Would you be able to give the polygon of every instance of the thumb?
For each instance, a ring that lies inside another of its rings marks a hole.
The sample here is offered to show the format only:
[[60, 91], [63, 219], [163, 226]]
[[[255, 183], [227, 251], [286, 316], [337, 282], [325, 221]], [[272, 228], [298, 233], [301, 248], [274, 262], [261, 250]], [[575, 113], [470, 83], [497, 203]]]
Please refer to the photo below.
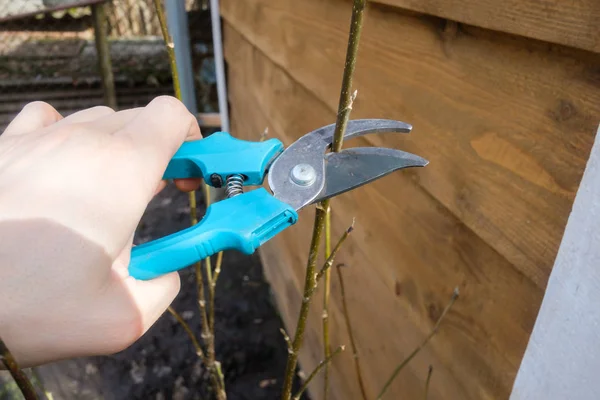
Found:
[[102, 301], [102, 310], [97, 313], [107, 316], [110, 323], [103, 331], [103, 349], [99, 351], [102, 354], [119, 352], [129, 347], [147, 332], [166, 310], [175, 298], [180, 290], [180, 279], [177, 271], [146, 281], [137, 280], [132, 277], [113, 280]]

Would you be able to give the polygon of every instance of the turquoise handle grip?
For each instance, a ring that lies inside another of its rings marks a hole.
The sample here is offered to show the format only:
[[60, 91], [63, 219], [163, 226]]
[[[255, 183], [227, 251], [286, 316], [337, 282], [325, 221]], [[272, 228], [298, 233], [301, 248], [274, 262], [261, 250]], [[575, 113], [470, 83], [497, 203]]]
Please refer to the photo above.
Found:
[[272, 196], [263, 187], [231, 198], [214, 203], [208, 208], [205, 216], [199, 223], [188, 228], [165, 237], [132, 248], [129, 274], [136, 279], [145, 280], [184, 268], [218, 252], [226, 250], [237, 250], [246, 254], [251, 254], [261, 245], [286, 228], [296, 223], [298, 216], [293, 208]]
[[207, 184], [219, 187], [215, 183], [223, 184], [229, 175], [240, 174], [246, 177], [244, 185], [261, 185], [271, 160], [282, 152], [284, 147], [281, 141], [275, 139], [271, 139], [261, 142], [253, 142], [237, 139], [225, 132], [216, 132], [201, 140], [185, 142], [174, 155], [169, 163], [163, 176], [164, 179], [198, 178], [203, 178]]

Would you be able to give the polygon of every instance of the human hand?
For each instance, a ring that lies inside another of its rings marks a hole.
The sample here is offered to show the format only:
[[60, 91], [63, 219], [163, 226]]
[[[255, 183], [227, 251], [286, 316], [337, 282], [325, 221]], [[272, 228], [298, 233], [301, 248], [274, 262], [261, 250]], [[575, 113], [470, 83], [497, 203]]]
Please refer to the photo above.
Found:
[[[176, 98], [158, 97], [145, 107], [116, 112], [106, 107], [94, 107], [63, 118], [47, 103], [36, 102], [28, 104], [0, 136], [0, 336], [22, 367], [73, 357], [115, 353], [131, 345], [156, 321], [174, 299], [180, 288], [179, 276], [176, 272], [148, 281], [137, 281], [127, 273], [134, 232], [149, 202], [166, 184], [161, 178], [171, 157], [185, 140], [202, 138], [197, 121]], [[198, 188], [200, 180], [180, 180], [175, 183], [182, 190], [187, 191]]]

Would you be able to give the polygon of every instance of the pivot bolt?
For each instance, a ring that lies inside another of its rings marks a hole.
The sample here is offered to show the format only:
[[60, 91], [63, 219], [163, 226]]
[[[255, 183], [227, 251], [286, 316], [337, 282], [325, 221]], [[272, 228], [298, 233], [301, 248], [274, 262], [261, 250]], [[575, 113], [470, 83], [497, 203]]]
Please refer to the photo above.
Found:
[[294, 166], [291, 172], [291, 178], [293, 182], [301, 186], [309, 186], [313, 184], [316, 179], [316, 171], [311, 165], [307, 164], [299, 164]]

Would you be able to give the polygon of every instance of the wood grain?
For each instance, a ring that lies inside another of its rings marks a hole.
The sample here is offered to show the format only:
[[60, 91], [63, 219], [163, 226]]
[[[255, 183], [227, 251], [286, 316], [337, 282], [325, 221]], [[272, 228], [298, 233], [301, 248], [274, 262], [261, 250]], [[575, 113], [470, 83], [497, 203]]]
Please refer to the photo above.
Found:
[[[431, 164], [421, 172], [402, 173], [417, 179], [419, 186], [541, 288], [545, 285], [594, 136], [600, 108], [600, 55], [578, 51], [552, 48], [525, 40], [474, 28], [463, 30], [432, 17], [406, 15], [395, 9], [371, 6], [366, 17], [354, 82], [359, 95], [354, 104], [353, 117], [380, 117], [404, 120], [414, 125], [413, 134], [368, 138], [369, 143], [401, 148], [429, 159]], [[222, 0], [223, 17], [251, 43], [311, 93], [332, 113], [337, 107], [350, 12], [347, 0], [270, 1], [266, 0]], [[275, 85], [265, 85], [259, 97], [279, 88]], [[290, 107], [305, 108], [304, 104], [296, 102]], [[309, 113], [302, 117], [314, 121]]]
[[600, 300], [600, 245], [600, 151], [600, 137], [597, 136], [574, 204], [539, 313], [511, 395], [511, 400], [540, 399], [552, 400], [573, 399], [596, 399], [600, 391], [600, 382], [597, 378], [597, 372], [600, 368], [599, 350], [597, 345], [600, 340], [600, 310], [597, 306]]
[[[449, 299], [455, 286], [460, 286], [461, 296], [437, 335], [430, 344], [400, 375], [386, 398], [421, 398], [429, 364], [436, 368], [430, 391], [430, 399], [496, 399], [507, 398], [541, 299], [542, 291], [422, 187], [424, 169], [410, 174], [401, 172], [333, 199], [333, 237], [337, 238], [356, 216], [356, 229], [345, 244], [338, 261], [348, 264], [346, 275], [348, 302], [356, 327], [356, 338], [364, 365], [366, 387], [370, 396], [375, 396], [393, 369], [427, 334]], [[335, 120], [335, 112], [239, 34], [229, 22], [224, 24], [225, 52], [229, 70], [228, 85], [231, 102], [232, 132], [237, 137], [254, 140], [268, 126], [270, 137], [277, 137], [287, 144], [308, 131]], [[273, 286], [280, 310], [289, 331], [293, 331], [301, 299], [300, 291], [303, 279], [314, 209], [300, 211], [300, 222], [260, 248], [267, 276]], [[333, 362], [331, 399], [354, 399], [357, 392], [350, 352], [345, 352]], [[311, 310], [305, 344], [301, 356], [301, 364], [307, 375], [322, 357], [319, 301]], [[333, 278], [331, 312], [332, 346], [349, 343], [343, 322], [338, 282]], [[313, 381], [313, 398], [320, 399], [321, 377]], [[368, 145], [367, 139], [357, 139], [347, 144]]]
[[376, 2], [452, 20], [466, 24], [573, 47], [600, 53], [600, 2], [596, 0], [575, 0], [571, 1], [557, 0], [397, 0], [370, 0]]

